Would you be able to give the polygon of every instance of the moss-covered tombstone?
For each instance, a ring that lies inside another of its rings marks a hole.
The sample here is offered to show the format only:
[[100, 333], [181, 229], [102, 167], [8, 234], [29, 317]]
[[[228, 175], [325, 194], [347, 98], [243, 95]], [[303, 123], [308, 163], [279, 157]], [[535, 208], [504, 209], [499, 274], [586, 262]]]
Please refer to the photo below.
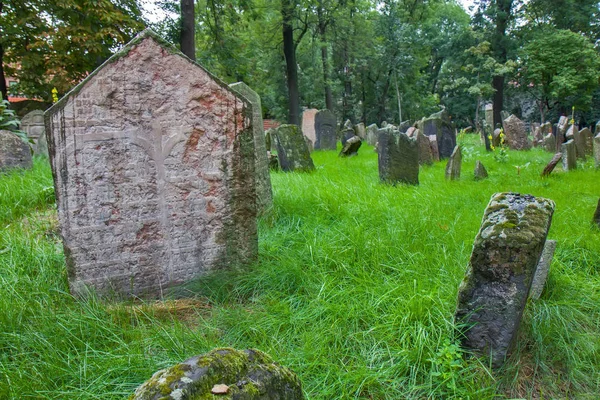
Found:
[[307, 172], [315, 169], [306, 140], [298, 126], [284, 124], [275, 129], [271, 133], [272, 139], [276, 147], [279, 164], [281, 170], [286, 172], [301, 171]]

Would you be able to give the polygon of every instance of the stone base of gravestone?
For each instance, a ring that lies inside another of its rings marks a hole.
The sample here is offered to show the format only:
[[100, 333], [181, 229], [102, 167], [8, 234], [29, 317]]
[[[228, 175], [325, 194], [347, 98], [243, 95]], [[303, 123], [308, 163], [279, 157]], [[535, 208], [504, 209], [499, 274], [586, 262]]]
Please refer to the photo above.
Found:
[[452, 154], [447, 163], [445, 171], [445, 175], [446, 179], [453, 180], [459, 180], [460, 178], [462, 159], [462, 152], [460, 146], [456, 146]]
[[299, 171], [311, 171], [315, 169], [309, 150], [304, 137], [300, 129], [297, 125], [289, 125], [285, 124], [275, 128], [272, 132], [272, 137], [276, 146], [279, 165], [281, 170], [286, 172]]
[[600, 133], [599, 133], [594, 137], [593, 142], [593, 150], [596, 168], [600, 168]]
[[32, 158], [30, 146], [25, 141], [15, 134], [9, 131], [4, 130], [0, 130], [0, 172], [5, 172], [12, 169], [27, 169], [32, 168]]
[[551, 160], [546, 166], [542, 172], [541, 175], [543, 177], [549, 176], [552, 172], [558, 163], [562, 158], [563, 154], [561, 153], [556, 153]]
[[555, 240], [547, 240], [544, 246], [543, 252], [541, 257], [536, 268], [532, 284], [530, 290], [529, 294], [529, 298], [535, 300], [539, 299], [545, 285], [554, 253], [556, 248], [556, 244], [557, 244]]
[[349, 157], [358, 155], [358, 151], [362, 144], [361, 138], [357, 136], [353, 136], [353, 137], [348, 139], [344, 145], [340, 153], [339, 152], [339, 157]]
[[304, 399], [300, 380], [291, 370], [275, 362], [266, 354], [254, 349], [241, 351], [230, 348], [221, 348], [200, 356], [194, 357], [172, 367], [156, 372], [151, 378], [136, 389], [130, 400], [169, 399], [185, 400], [206, 399], [228, 399], [261, 400], [271, 399], [300, 400]]
[[375, 124], [370, 124], [366, 129], [366, 140], [368, 144], [372, 146], [376, 146], [378, 139], [378, 133], [379, 129], [377, 125]]
[[429, 138], [424, 135], [418, 130], [416, 130], [413, 136], [416, 138], [417, 144], [419, 148], [419, 165], [429, 165], [433, 164], [433, 156], [430, 144]]
[[379, 131], [378, 142], [378, 165], [380, 180], [381, 182], [390, 184], [403, 183], [417, 185], [419, 184], [418, 176], [419, 172], [419, 156], [417, 140], [409, 138], [406, 134], [390, 129], [383, 128]]
[[315, 133], [314, 150], [337, 150], [337, 118], [330, 110], [322, 110], [315, 114]]
[[459, 290], [455, 317], [457, 325], [462, 327], [462, 346], [466, 349], [490, 358], [493, 368], [501, 366], [516, 340], [519, 326], [529, 293], [535, 270], [541, 256], [550, 226], [555, 205], [551, 200], [515, 193], [499, 193], [493, 195], [485, 211], [482, 223], [475, 240], [467, 272]]
[[487, 178], [488, 174], [486, 169], [482, 163], [478, 160], [477, 159], [474, 171], [474, 179], [477, 180], [482, 180]]
[[561, 145], [562, 161], [563, 170], [566, 171], [573, 170], [577, 168], [577, 162], [576, 149], [575, 145], [574, 140], [570, 140]]
[[518, 118], [514, 115], [510, 115], [509, 117], [503, 120], [503, 124], [506, 144], [510, 149], [515, 150], [527, 150], [531, 149], [532, 145], [528, 138], [527, 131], [523, 122]]

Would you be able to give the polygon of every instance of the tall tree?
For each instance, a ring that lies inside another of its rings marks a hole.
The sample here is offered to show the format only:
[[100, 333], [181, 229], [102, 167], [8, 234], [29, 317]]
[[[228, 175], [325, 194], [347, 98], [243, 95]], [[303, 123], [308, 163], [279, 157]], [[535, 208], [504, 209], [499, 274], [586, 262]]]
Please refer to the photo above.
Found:
[[193, 60], [196, 60], [195, 51], [195, 19], [194, 0], [181, 0], [181, 29], [180, 46], [182, 52], [188, 57]]

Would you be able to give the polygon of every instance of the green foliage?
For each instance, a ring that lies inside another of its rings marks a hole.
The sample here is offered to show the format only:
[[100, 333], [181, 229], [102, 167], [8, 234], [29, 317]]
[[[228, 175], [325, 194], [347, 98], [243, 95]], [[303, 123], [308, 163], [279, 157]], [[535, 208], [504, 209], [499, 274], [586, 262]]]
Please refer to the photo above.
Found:
[[0, 130], [7, 130], [12, 132], [18, 136], [24, 141], [29, 143], [26, 133], [18, 129], [20, 125], [20, 122], [14, 111], [9, 108], [10, 104], [7, 100], [1, 99], [0, 95]]

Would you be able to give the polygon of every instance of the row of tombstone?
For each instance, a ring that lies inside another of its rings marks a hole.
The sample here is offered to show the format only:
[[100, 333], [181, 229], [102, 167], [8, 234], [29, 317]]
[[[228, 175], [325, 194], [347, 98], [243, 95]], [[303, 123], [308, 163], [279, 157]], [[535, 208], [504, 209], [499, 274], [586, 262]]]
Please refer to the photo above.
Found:
[[34, 110], [25, 115], [21, 120], [19, 129], [26, 134], [28, 141], [22, 140], [24, 139], [10, 131], [4, 130], [0, 130], [0, 172], [5, 172], [15, 169], [27, 169], [32, 168], [33, 164], [32, 154], [44, 157], [48, 157], [48, 150], [44, 125], [44, 112], [40, 110]]

